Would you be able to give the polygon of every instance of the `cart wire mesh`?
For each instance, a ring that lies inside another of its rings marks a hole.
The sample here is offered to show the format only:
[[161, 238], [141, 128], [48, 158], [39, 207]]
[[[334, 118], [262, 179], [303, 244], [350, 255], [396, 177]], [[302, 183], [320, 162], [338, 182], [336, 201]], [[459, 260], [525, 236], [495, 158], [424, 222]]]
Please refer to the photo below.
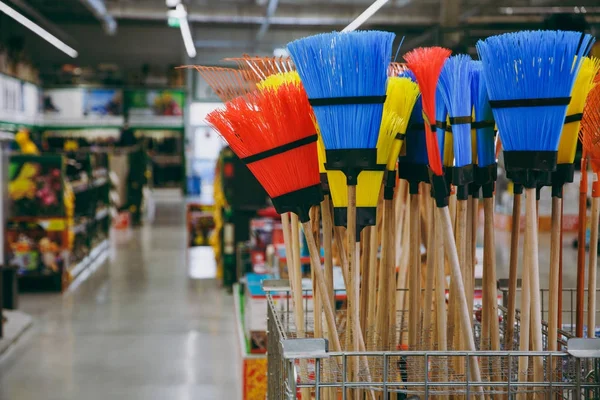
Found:
[[[361, 398], [384, 399], [436, 398], [537, 399], [600, 399], [600, 357], [582, 360], [566, 352], [570, 333], [559, 330], [560, 351], [525, 352], [504, 350], [505, 315], [506, 309], [499, 306], [500, 336], [503, 350], [490, 352], [489, 344], [481, 340], [481, 324], [473, 317], [473, 330], [478, 351], [437, 351], [437, 344], [425, 333], [422, 339], [431, 345], [427, 351], [417, 349], [399, 350], [395, 344], [382, 344], [373, 328], [365, 327], [366, 352], [329, 352], [327, 339], [313, 337], [314, 327], [314, 315], [309, 303], [305, 301], [305, 338], [297, 338], [292, 305], [287, 281], [265, 281], [264, 286], [268, 302], [268, 399], [296, 399], [299, 393], [310, 393], [310, 397], [317, 399], [350, 399], [353, 393]], [[345, 310], [336, 310], [336, 322], [341, 344], [345, 344], [347, 335]], [[399, 311], [397, 318], [398, 323], [394, 343], [407, 331], [408, 311]], [[518, 348], [520, 320], [517, 312], [513, 348]], [[543, 379], [536, 381], [533, 364], [543, 365]], [[472, 372], [475, 363], [479, 366], [482, 380], [476, 381]], [[544, 348], [547, 348], [547, 325], [543, 326]], [[519, 361], [527, 366], [519, 374]], [[448, 348], [452, 349], [453, 338], [448, 338]]]

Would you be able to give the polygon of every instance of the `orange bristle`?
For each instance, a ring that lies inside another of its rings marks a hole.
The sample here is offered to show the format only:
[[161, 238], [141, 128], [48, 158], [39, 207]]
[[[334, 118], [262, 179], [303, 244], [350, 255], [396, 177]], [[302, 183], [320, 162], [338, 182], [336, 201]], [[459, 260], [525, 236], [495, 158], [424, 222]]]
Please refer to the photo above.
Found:
[[193, 66], [205, 80], [219, 98], [225, 102], [236, 98], [256, 89], [255, 81], [246, 71], [229, 68], [202, 66]]
[[245, 71], [249, 79], [257, 83], [271, 75], [279, 73], [294, 71], [296, 69], [294, 64], [290, 57], [266, 57], [252, 56], [245, 54], [241, 57], [231, 58], [225, 58], [224, 61], [230, 61], [234, 62], [238, 65], [239, 69]]
[[288, 151], [247, 164], [249, 168], [272, 199], [313, 185], [320, 185], [320, 179], [317, 153], [316, 132], [313, 113], [303, 86], [299, 83], [288, 83], [275, 88], [270, 88], [260, 91], [255, 91], [226, 103], [224, 108], [212, 112], [205, 118], [223, 137], [227, 141], [234, 152], [242, 159], [309, 137], [315, 136], [314, 141]]
[[600, 174], [600, 85], [596, 85], [590, 92], [587, 97], [582, 119], [581, 124], [580, 137], [584, 150], [588, 154], [592, 169], [596, 174]]
[[429, 162], [429, 166], [433, 173], [437, 175], [442, 175], [442, 163], [438, 146], [436, 133], [431, 128], [431, 124], [435, 122], [435, 97], [436, 89], [440, 73], [445, 61], [451, 54], [451, 50], [441, 47], [430, 47], [426, 48], [418, 48], [411, 51], [404, 55], [407, 65], [416, 77], [422, 97], [423, 114], [425, 121], [426, 143]]

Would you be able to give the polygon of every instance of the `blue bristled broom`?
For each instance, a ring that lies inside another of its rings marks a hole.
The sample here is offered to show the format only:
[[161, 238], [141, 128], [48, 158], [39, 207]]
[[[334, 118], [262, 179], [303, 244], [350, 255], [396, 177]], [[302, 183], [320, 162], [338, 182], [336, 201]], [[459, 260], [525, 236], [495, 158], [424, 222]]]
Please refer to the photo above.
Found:
[[357, 31], [345, 33], [325, 33], [297, 40], [288, 44], [288, 49], [307, 92], [322, 134], [327, 156], [327, 169], [342, 170], [346, 175], [348, 186], [348, 212], [347, 223], [348, 249], [348, 263], [352, 274], [350, 292], [350, 311], [354, 329], [354, 350], [359, 351], [365, 344], [360, 342], [361, 333], [358, 313], [360, 272], [356, 265], [360, 253], [359, 236], [356, 227], [356, 188], [358, 175], [362, 170], [377, 169], [377, 152], [376, 148], [386, 92], [387, 73], [395, 34], [389, 32], [373, 31]]
[[[540, 179], [556, 168], [558, 144], [572, 88], [583, 56], [587, 54], [593, 41], [592, 36], [574, 32], [552, 31], [525, 31], [494, 36], [477, 43], [477, 49], [483, 64], [483, 71], [495, 119], [498, 126], [504, 150], [505, 167], [514, 182], [523, 184], [526, 189], [526, 224], [521, 315], [520, 350], [529, 351], [529, 319], [531, 315], [531, 337], [534, 351], [543, 351], [539, 280], [538, 241], [536, 203], [536, 188]], [[543, 359], [534, 357], [534, 380], [539, 382], [544, 380]], [[523, 379], [527, 364], [527, 356], [519, 359], [519, 376]]]
[[[474, 199], [478, 197], [479, 188], [482, 189], [484, 208], [484, 241], [482, 319], [483, 332], [487, 333], [490, 349], [494, 351], [500, 350], [500, 343], [498, 319], [496, 276], [496, 252], [494, 226], [494, 191], [497, 174], [497, 165], [495, 157], [495, 136], [493, 115], [488, 96], [485, 81], [481, 75], [483, 67], [480, 61], [472, 61], [472, 81], [471, 88], [473, 103], [473, 114], [474, 120], [471, 126], [475, 131], [476, 152], [477, 162], [474, 168], [474, 189], [472, 193]], [[494, 366], [493, 373], [499, 372], [499, 366]], [[500, 380], [501, 378], [498, 374], [495, 379]]]

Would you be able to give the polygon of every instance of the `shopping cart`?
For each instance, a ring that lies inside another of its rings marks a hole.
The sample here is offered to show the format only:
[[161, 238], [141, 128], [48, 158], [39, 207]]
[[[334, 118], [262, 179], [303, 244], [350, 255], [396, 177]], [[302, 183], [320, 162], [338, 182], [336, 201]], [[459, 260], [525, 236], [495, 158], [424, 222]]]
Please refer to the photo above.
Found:
[[[348, 399], [352, 393], [360, 392], [361, 398], [394, 399], [427, 398], [446, 399], [494, 398], [511, 399], [600, 399], [600, 339], [573, 339], [568, 332], [561, 332], [563, 351], [522, 352], [518, 351], [400, 351], [396, 350], [378, 351], [369, 346], [372, 340], [367, 339], [367, 352], [330, 352], [327, 339], [311, 337], [313, 322], [312, 309], [306, 312], [306, 337], [297, 339], [288, 282], [284, 280], [271, 280], [263, 283], [268, 302], [268, 400], [294, 400], [300, 391], [308, 392], [316, 399]], [[345, 337], [345, 311], [339, 310], [336, 316], [340, 336]], [[543, 380], [534, 381], [534, 360], [543, 364]], [[474, 318], [474, 332], [478, 349], [486, 348], [480, 339], [480, 327]], [[469, 372], [475, 362], [481, 372], [481, 381], [473, 380]], [[405, 331], [404, 312], [399, 313], [398, 335]], [[519, 320], [518, 315], [515, 330], [515, 343], [519, 340]], [[518, 362], [525, 359], [527, 367], [519, 373]], [[501, 307], [499, 315], [503, 321], [506, 310]], [[505, 329], [501, 326], [501, 340]], [[356, 375], [356, 364], [361, 367]], [[374, 336], [367, 332], [367, 338]]]

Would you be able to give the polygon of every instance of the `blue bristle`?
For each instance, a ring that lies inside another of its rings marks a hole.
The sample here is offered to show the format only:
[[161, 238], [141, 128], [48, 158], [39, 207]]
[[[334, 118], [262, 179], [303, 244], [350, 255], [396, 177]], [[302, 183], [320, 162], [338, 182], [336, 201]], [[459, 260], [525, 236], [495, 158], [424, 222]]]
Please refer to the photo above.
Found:
[[[486, 83], [482, 75], [482, 71], [483, 67], [481, 61], [472, 61], [473, 74], [471, 90], [474, 107], [474, 122], [489, 121], [493, 121], [493, 113], [489, 104], [489, 100]], [[490, 165], [495, 163], [495, 143], [494, 126], [478, 129], [476, 132], [477, 154], [477, 160], [478, 166], [482, 167]]]
[[[401, 157], [400, 158], [399, 162], [407, 162], [426, 165], [428, 162], [424, 124], [422, 105], [422, 98], [419, 96], [412, 111], [409, 122], [410, 129], [407, 130], [405, 142], [406, 155]], [[421, 129], [412, 129], [415, 125], [423, 128]]]
[[[297, 40], [288, 44], [289, 51], [310, 99], [365, 96], [382, 96], [386, 94], [387, 71], [391, 56], [392, 46], [395, 34], [389, 32], [373, 31], [357, 31], [346, 33], [336, 32], [316, 35]], [[326, 149], [376, 148], [383, 108], [383, 104], [351, 104], [313, 107], [318, 122]]]
[[[435, 102], [436, 110], [435, 114], [436, 121], [446, 122], [448, 113], [446, 106], [443, 95], [440, 93], [439, 84], [436, 90], [436, 104]], [[444, 156], [444, 149], [446, 130], [438, 127], [436, 129], [436, 133], [438, 141], [438, 146], [440, 151], [440, 155], [443, 162]]]
[[[447, 59], [441, 72], [438, 84], [438, 91], [442, 96], [446, 105], [450, 117], [469, 117], [472, 115], [471, 84], [471, 57], [467, 55], [456, 55]], [[455, 164], [456, 167], [461, 167], [472, 164], [471, 131], [470, 124], [452, 124], [452, 135]]]
[[[527, 99], [569, 97], [582, 60], [593, 43], [592, 35], [563, 31], [525, 31], [489, 37], [485, 41], [479, 40], [476, 47], [483, 64], [483, 72], [490, 100]], [[492, 110], [498, 127], [503, 147], [506, 151], [557, 151], [566, 112], [567, 105], [557, 106], [500, 108]]]

